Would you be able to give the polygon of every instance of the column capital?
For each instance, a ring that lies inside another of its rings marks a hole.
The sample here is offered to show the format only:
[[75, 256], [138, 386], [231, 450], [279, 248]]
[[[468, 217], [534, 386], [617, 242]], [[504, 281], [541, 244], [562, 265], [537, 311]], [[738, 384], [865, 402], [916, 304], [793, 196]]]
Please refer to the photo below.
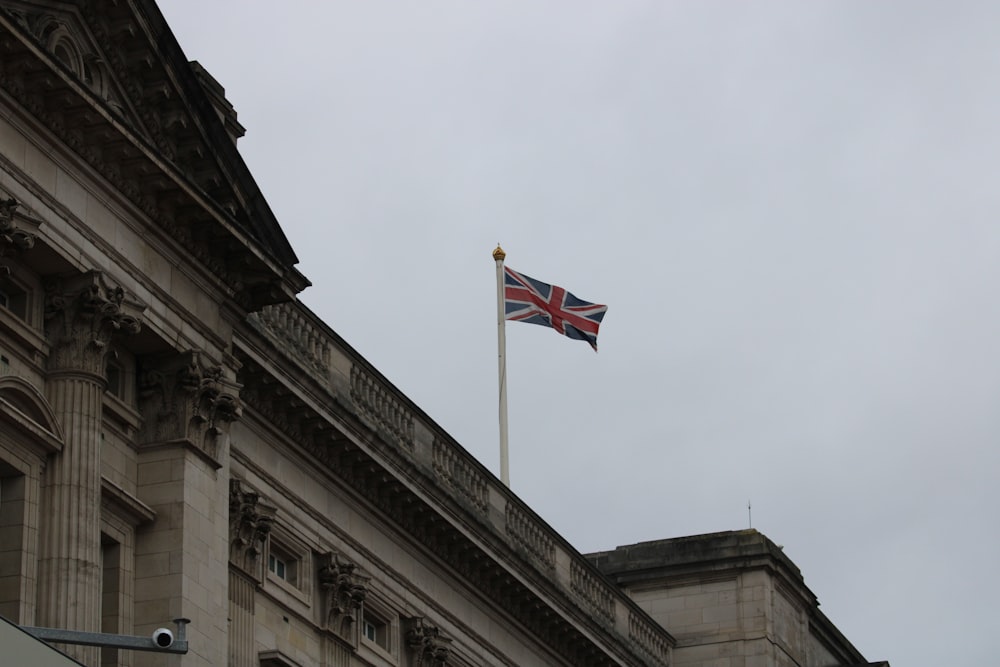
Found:
[[271, 530], [277, 509], [263, 501], [259, 493], [247, 488], [240, 479], [230, 479], [229, 511], [230, 535], [230, 562], [251, 576], [259, 583], [263, 578], [260, 559], [265, 542]]
[[348, 562], [335, 551], [323, 555], [318, 572], [318, 581], [325, 598], [325, 614], [328, 628], [345, 639], [351, 640], [350, 630], [357, 611], [367, 597], [369, 577], [362, 575], [355, 564]]
[[51, 347], [48, 365], [50, 371], [82, 371], [103, 377], [110, 342], [114, 336], [137, 334], [141, 328], [140, 319], [145, 307], [137, 302], [128, 300], [122, 287], [110, 281], [102, 271], [91, 271], [82, 275], [50, 282], [46, 288], [45, 311], [46, 331]]
[[168, 357], [144, 358], [139, 380], [139, 409], [144, 419], [138, 442], [144, 445], [184, 441], [195, 447], [219, 467], [230, 425], [242, 416], [242, 403], [239, 397], [241, 386], [235, 380], [235, 371], [214, 363], [203, 351], [190, 350]]
[[445, 667], [448, 661], [452, 640], [443, 636], [439, 628], [425, 623], [423, 617], [415, 617], [410, 628], [406, 634], [406, 643], [414, 651], [414, 663], [416, 667]]

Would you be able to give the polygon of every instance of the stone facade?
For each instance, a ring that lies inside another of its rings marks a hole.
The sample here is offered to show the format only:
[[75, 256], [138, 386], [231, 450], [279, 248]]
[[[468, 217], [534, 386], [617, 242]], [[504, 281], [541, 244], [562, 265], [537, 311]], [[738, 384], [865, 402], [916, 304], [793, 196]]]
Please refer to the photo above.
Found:
[[62, 648], [86, 665], [457, 667], [519, 665], [667, 667], [674, 662], [675, 638], [631, 591], [611, 582], [295, 297], [310, 283], [295, 268], [297, 260], [235, 147], [242, 130], [221, 86], [195, 63], [187, 63], [153, 0], [72, 3], [0, 0], [0, 615], [20, 625], [144, 635], [176, 618], [188, 618], [189, 652], [183, 656], [70, 646]]
[[672, 661], [675, 667], [821, 667], [833, 665], [888, 665], [884, 663], [869, 663], [821, 612], [815, 595], [806, 587], [800, 571], [778, 546], [754, 529], [677, 538], [625, 546], [588, 556], [594, 564], [676, 638]]

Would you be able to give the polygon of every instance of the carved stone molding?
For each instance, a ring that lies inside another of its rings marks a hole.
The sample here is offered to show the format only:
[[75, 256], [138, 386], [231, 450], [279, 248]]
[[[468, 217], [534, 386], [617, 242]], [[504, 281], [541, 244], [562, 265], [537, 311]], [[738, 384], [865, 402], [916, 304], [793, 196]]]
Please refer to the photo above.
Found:
[[103, 377], [110, 342], [114, 336], [137, 334], [141, 328], [140, 319], [144, 307], [136, 302], [126, 300], [124, 289], [111, 282], [101, 271], [91, 271], [85, 274], [68, 279], [53, 281], [46, 288], [45, 310], [46, 330], [51, 346], [48, 367], [50, 371], [63, 370], [83, 371]]
[[355, 564], [347, 562], [336, 551], [331, 551], [322, 558], [318, 574], [318, 580], [324, 595], [324, 611], [328, 628], [345, 639], [351, 638], [350, 630], [359, 609], [367, 596], [369, 577], [361, 575]]
[[241, 480], [230, 479], [230, 562], [244, 571], [259, 583], [263, 576], [260, 556], [263, 552], [264, 544], [271, 530], [276, 512], [276, 508], [263, 502], [259, 494], [245, 487]]
[[144, 361], [139, 381], [139, 405], [144, 421], [138, 438], [141, 444], [152, 444], [174, 441], [185, 441], [196, 447], [218, 465], [225, 445], [231, 423], [242, 415], [242, 405], [239, 395], [240, 385], [230, 378], [222, 366], [212, 364], [202, 352], [192, 350], [166, 359]]
[[425, 623], [423, 617], [415, 617], [406, 635], [406, 642], [413, 652], [413, 667], [447, 667], [452, 640], [441, 635], [439, 628]]

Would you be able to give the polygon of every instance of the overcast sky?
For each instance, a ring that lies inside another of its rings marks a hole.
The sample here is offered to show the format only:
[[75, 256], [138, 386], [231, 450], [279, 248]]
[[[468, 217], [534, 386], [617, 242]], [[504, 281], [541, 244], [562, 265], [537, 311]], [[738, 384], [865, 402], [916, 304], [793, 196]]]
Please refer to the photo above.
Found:
[[300, 297], [493, 472], [498, 473], [495, 268], [490, 253], [500, 241], [511, 267], [610, 307], [599, 334], [600, 353], [539, 326], [507, 325], [512, 489], [584, 553], [651, 539], [746, 528], [748, 499], [754, 524], [797, 562], [823, 610], [869, 660], [888, 659], [896, 667], [995, 664], [1000, 546], [1000, 312], [1000, 186], [1000, 4], [993, 2], [737, 2], [460, 0], [284, 2], [161, 0], [163, 10], [188, 58], [198, 60], [222, 83], [248, 131], [239, 146], [314, 285]]

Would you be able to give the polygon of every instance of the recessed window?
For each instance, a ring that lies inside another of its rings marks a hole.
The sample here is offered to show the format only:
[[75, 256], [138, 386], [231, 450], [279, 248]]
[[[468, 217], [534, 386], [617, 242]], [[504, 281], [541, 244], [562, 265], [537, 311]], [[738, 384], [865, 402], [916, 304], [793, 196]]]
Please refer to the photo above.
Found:
[[107, 364], [106, 372], [107, 382], [107, 391], [120, 399], [124, 399], [124, 385], [123, 380], [124, 370], [121, 364], [116, 361], [112, 361]]
[[385, 650], [389, 651], [389, 624], [384, 620], [378, 616], [366, 610], [363, 615], [361, 627], [362, 638], [380, 647]]
[[268, 570], [273, 576], [286, 582], [294, 586], [298, 587], [298, 578], [299, 560], [289, 552], [285, 550], [272, 539], [269, 549], [268, 558]]
[[291, 569], [286, 560], [272, 553], [269, 557], [269, 570], [281, 579], [287, 580]]
[[0, 308], [4, 308], [22, 320], [26, 320], [28, 313], [28, 292], [8, 278], [0, 278]]

